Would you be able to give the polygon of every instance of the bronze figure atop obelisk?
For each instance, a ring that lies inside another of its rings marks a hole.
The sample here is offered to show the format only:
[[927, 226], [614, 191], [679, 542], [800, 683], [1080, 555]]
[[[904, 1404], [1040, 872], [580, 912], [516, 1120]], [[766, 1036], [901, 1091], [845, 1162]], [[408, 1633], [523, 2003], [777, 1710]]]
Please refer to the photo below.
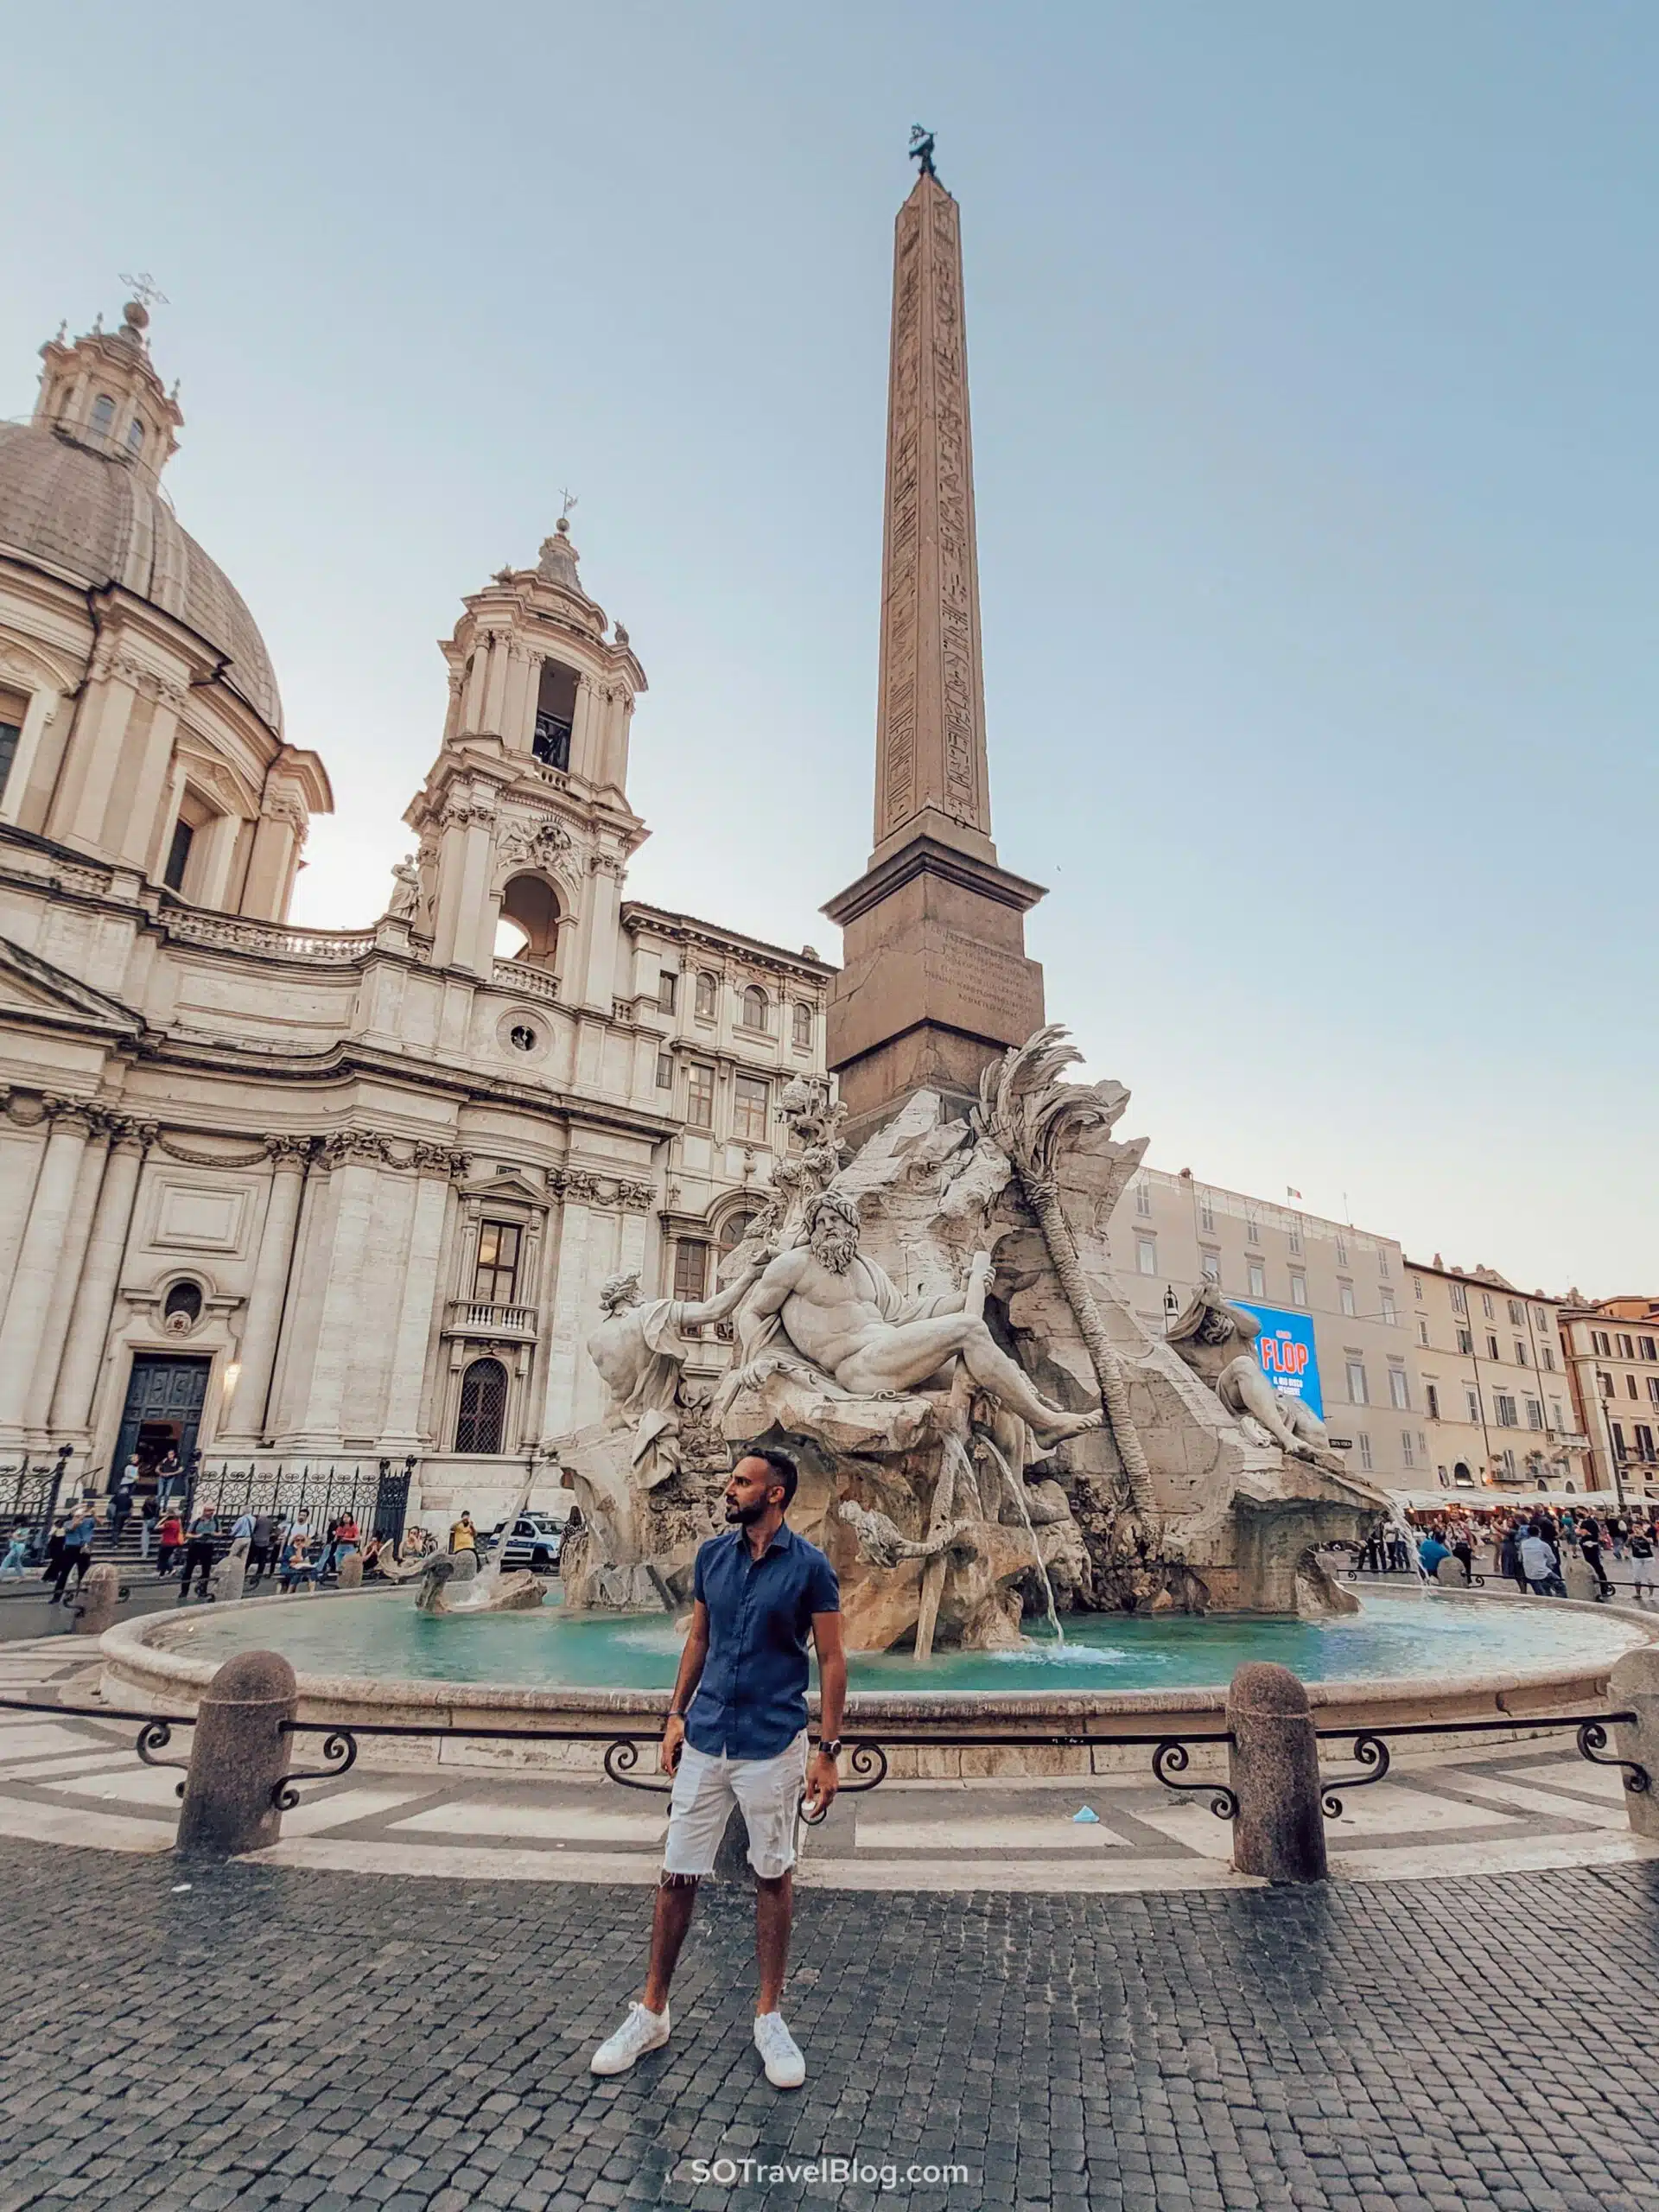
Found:
[[855, 1131], [875, 1126], [918, 1088], [933, 1088], [957, 1103], [975, 1093], [981, 1070], [1010, 1045], [1022, 1044], [1044, 1020], [1041, 968], [1024, 957], [1023, 918], [1042, 889], [1000, 868], [991, 838], [958, 207], [931, 168], [932, 137], [925, 132], [912, 149], [922, 168], [896, 222], [892, 326], [874, 848], [866, 873], [823, 909], [844, 930], [845, 961], [829, 1007], [828, 1051]]

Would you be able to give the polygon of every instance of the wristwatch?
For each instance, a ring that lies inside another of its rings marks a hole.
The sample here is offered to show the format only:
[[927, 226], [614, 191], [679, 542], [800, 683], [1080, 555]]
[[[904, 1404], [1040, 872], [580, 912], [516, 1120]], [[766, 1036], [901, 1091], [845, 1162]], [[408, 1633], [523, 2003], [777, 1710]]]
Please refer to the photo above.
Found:
[[817, 1747], [820, 1753], [833, 1759], [838, 1758], [842, 1748], [842, 1739], [838, 1738], [833, 1739], [821, 1739]]

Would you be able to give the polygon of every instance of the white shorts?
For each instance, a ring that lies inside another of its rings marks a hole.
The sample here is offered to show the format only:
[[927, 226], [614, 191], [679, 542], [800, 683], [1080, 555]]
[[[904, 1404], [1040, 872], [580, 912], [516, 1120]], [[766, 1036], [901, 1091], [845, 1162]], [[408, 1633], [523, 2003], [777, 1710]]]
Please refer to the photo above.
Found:
[[741, 1808], [748, 1835], [748, 1863], [760, 1878], [776, 1880], [794, 1865], [796, 1821], [805, 1776], [808, 1736], [804, 1729], [781, 1753], [763, 1761], [706, 1755], [686, 1741], [674, 1782], [663, 1870], [665, 1874], [701, 1877], [710, 1875], [733, 1805]]

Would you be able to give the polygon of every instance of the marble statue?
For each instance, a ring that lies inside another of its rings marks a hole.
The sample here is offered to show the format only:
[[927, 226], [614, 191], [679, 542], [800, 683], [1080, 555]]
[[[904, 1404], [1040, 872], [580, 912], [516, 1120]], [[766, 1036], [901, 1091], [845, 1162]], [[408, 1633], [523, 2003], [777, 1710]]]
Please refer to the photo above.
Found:
[[1344, 1463], [1331, 1448], [1325, 1427], [1300, 1398], [1275, 1389], [1260, 1364], [1254, 1348], [1262, 1325], [1254, 1314], [1225, 1300], [1216, 1286], [1205, 1281], [1166, 1331], [1166, 1338], [1182, 1359], [1213, 1389], [1224, 1408], [1236, 1417], [1249, 1417], [1286, 1452], [1342, 1473]]
[[392, 868], [394, 887], [387, 910], [388, 917], [394, 919], [410, 919], [416, 915], [420, 894], [420, 875], [413, 855], [408, 855]]

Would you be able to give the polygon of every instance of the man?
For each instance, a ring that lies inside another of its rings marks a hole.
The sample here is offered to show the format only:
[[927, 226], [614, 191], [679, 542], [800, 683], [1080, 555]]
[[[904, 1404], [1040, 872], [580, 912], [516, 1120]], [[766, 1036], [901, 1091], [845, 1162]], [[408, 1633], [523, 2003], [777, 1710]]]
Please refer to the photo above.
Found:
[[1442, 1541], [1438, 1532], [1431, 1529], [1420, 1541], [1418, 1550], [1419, 1560], [1424, 1574], [1431, 1580], [1436, 1579], [1440, 1563], [1451, 1554], [1450, 1548]]
[[249, 1587], [257, 1587], [270, 1567], [275, 1555], [275, 1528], [272, 1516], [267, 1512], [254, 1516], [248, 1556]]
[[1071, 1414], [1042, 1398], [1023, 1370], [996, 1344], [982, 1315], [992, 1267], [989, 1253], [977, 1253], [970, 1264], [967, 1291], [906, 1300], [880, 1267], [861, 1255], [856, 1199], [832, 1187], [818, 1194], [805, 1211], [809, 1243], [786, 1250], [767, 1265], [747, 1311], [743, 1362], [754, 1362], [779, 1329], [795, 1348], [853, 1396], [891, 1396], [918, 1389], [958, 1356], [977, 1388], [1027, 1423], [1045, 1446], [1101, 1427], [1104, 1413]]
[[1542, 1533], [1541, 1523], [1535, 1522], [1521, 1540], [1518, 1548], [1521, 1565], [1529, 1589], [1534, 1595], [1554, 1595], [1560, 1582], [1558, 1555]]
[[72, 1571], [75, 1576], [77, 1592], [91, 1562], [92, 1546], [98, 1526], [96, 1515], [88, 1505], [72, 1521], [64, 1535], [62, 1548], [59, 1554], [55, 1583], [50, 1604], [67, 1603], [66, 1589]]
[[1644, 1589], [1651, 1597], [1655, 1589], [1655, 1544], [1653, 1529], [1637, 1520], [1633, 1526], [1628, 1539], [1629, 1554], [1632, 1568], [1633, 1596], [1637, 1605], [1642, 1602]]
[[1600, 1525], [1595, 1517], [1587, 1516], [1579, 1525], [1578, 1534], [1580, 1555], [1597, 1579], [1597, 1601], [1605, 1601], [1613, 1594], [1613, 1585], [1605, 1572]]
[[458, 1521], [452, 1525], [449, 1534], [449, 1549], [452, 1554], [464, 1550], [477, 1551], [476, 1530], [469, 1512], [463, 1510]]
[[696, 1554], [693, 1615], [662, 1740], [662, 1767], [675, 1777], [663, 1872], [656, 1894], [649, 1969], [642, 1998], [590, 2061], [594, 2075], [619, 2075], [670, 2037], [669, 1986], [694, 1910], [697, 1880], [711, 1872], [732, 1806], [742, 1808], [755, 1882], [759, 1984], [753, 2034], [769, 2082], [780, 2088], [801, 2086], [805, 2063], [779, 2012], [791, 1921], [796, 1818], [807, 1766], [807, 1631], [817, 1647], [822, 1696], [821, 1742], [812, 1763], [808, 1802], [815, 1814], [835, 1799], [846, 1678], [836, 1575], [824, 1554], [787, 1528], [784, 1515], [795, 1493], [798, 1470], [786, 1453], [770, 1450], [746, 1454], [726, 1484], [725, 1513], [730, 1533], [708, 1540]]
[[199, 1575], [198, 1597], [204, 1603], [207, 1598], [209, 1579], [213, 1562], [219, 1527], [218, 1517], [212, 1509], [205, 1509], [197, 1515], [191, 1526], [186, 1545], [178, 1605], [188, 1600], [193, 1575]]

